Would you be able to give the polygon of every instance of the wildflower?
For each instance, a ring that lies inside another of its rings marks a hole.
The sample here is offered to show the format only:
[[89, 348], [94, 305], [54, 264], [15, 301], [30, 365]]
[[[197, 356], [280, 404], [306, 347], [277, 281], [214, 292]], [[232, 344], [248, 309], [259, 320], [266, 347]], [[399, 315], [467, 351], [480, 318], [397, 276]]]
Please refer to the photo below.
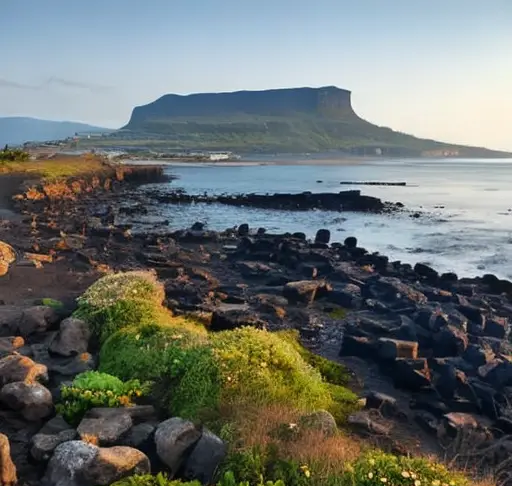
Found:
[[417, 477], [417, 475], [415, 473], [411, 472], [410, 475], [410, 476], [414, 481]]
[[374, 475], [373, 474], [371, 471], [369, 474], [368, 472], [368, 478], [371, 479], [372, 479]]
[[297, 424], [295, 423], [290, 423], [289, 425], [289, 429], [292, 430], [296, 428], [297, 428]]
[[369, 460], [369, 464], [373, 466], [375, 465], [375, 461], [373, 458]]
[[401, 473], [402, 477], [406, 478], [410, 478], [411, 475], [410, 474], [408, 471], [404, 471]]
[[380, 477], [380, 481], [383, 483], [387, 483], [388, 479], [387, 481], [387, 478], [383, 477], [381, 479]]
[[309, 478], [311, 474], [309, 469], [307, 465], [304, 465], [300, 467], [300, 468], [306, 477], [307, 478]]
[[450, 483], [450, 486], [455, 486], [455, 481], [451, 480], [453, 481], [450, 481], [449, 485]]
[[432, 482], [432, 486], [440, 486], [441, 483], [440, 480], [433, 480]]
[[415, 486], [421, 486], [421, 481], [419, 480], [415, 480], [414, 485]]

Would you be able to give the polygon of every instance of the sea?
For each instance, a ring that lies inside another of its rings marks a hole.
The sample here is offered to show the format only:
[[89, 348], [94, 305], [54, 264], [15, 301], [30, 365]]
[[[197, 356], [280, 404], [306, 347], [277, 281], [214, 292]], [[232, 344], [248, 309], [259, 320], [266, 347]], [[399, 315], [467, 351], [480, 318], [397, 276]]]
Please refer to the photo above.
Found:
[[[215, 194], [311, 192], [336, 192], [352, 189], [361, 189], [362, 193], [388, 201], [404, 203], [407, 212], [387, 215], [324, 211], [319, 210], [302, 212], [271, 210], [243, 207], [232, 207], [216, 204], [159, 205], [152, 208], [147, 220], [162, 218], [167, 219], [171, 228], [179, 229], [189, 227], [196, 221], [206, 223], [208, 229], [223, 230], [247, 222], [254, 230], [262, 226], [270, 233], [303, 232], [312, 239], [318, 229], [325, 228], [331, 230], [331, 241], [342, 241], [349, 236], [356, 236], [360, 245], [372, 252], [378, 252], [394, 260], [412, 264], [420, 262], [430, 265], [440, 272], [455, 272], [461, 277], [472, 277], [492, 273], [501, 278], [512, 279], [512, 159], [399, 159], [360, 161], [336, 165], [316, 160], [295, 165], [288, 163], [274, 164], [280, 160], [252, 157], [237, 164], [174, 164], [165, 166], [165, 172], [176, 178], [169, 183], [144, 186], [141, 190], [170, 190], [181, 189], [191, 194]], [[405, 182], [406, 186], [341, 185], [342, 181], [357, 182]], [[410, 212], [418, 210], [422, 215], [419, 219], [412, 218]]]

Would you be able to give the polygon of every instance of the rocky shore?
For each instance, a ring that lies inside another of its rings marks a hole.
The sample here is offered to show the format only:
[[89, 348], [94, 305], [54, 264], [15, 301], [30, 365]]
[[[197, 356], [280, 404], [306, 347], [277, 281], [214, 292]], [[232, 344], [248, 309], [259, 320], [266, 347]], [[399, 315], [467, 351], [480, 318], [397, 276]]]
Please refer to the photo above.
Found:
[[[386, 256], [366, 251], [353, 236], [340, 243], [331, 243], [329, 230], [319, 230], [314, 241], [307, 241], [303, 233], [272, 235], [246, 224], [224, 232], [212, 232], [199, 222], [177, 232], [160, 228], [153, 234], [132, 234], [128, 226], [116, 223], [122, 211], [142, 203], [123, 182], [92, 181], [86, 184], [70, 182], [64, 198], [43, 187], [25, 187], [13, 206], [23, 221], [5, 220], [0, 223], [0, 240], [8, 244], [0, 254], [6, 262], [9, 247], [14, 251], [0, 284], [0, 385], [0, 460], [3, 485], [13, 484], [14, 464], [24, 484], [38, 484], [43, 475], [47, 484], [75, 485], [57, 480], [69, 473], [68, 458], [81, 456], [90, 469], [84, 484], [107, 484], [128, 474], [147, 472], [155, 440], [159, 459], [171, 467], [177, 459], [165, 448], [171, 448], [162, 429], [172, 428], [190, 439], [187, 451], [213, 447], [218, 461], [224, 454], [221, 440], [185, 421], [168, 423], [150, 407], [134, 408], [129, 412], [92, 411], [76, 429], [53, 415], [53, 404], [59, 397], [60, 387], [78, 374], [96, 367], [99, 350], [90, 344], [90, 329], [71, 315], [77, 306], [74, 299], [105, 272], [153, 269], [164, 286], [166, 307], [176, 316], [193, 316], [204, 321], [210, 331], [217, 332], [248, 326], [271, 331], [298, 330], [304, 345], [319, 355], [346, 365], [352, 372], [352, 387], [363, 399], [363, 407], [348, 418], [352, 430], [369, 438], [373, 443], [401, 454], [413, 452], [449, 456], [458, 464], [469, 463], [480, 471], [491, 469], [507, 477], [512, 449], [512, 347], [509, 340], [512, 311], [512, 283], [489, 275], [470, 280], [451, 273], [440, 275], [427, 265], [391, 262]], [[319, 209], [345, 209], [380, 212], [387, 208], [382, 202], [348, 190], [334, 197], [322, 195], [245, 196], [231, 200], [233, 204], [256, 205], [273, 208]], [[37, 300], [18, 296], [7, 283], [21, 273], [36, 284]], [[60, 270], [63, 286], [56, 277], [51, 296], [66, 303], [57, 309], [49, 302], [44, 280], [37, 276], [51, 268]], [[180, 466], [188, 461], [210, 480], [214, 463], [198, 465], [192, 454], [179, 457]], [[74, 439], [94, 432], [97, 427], [107, 436], [94, 446]], [[70, 278], [76, 283], [72, 293], [65, 287]]]

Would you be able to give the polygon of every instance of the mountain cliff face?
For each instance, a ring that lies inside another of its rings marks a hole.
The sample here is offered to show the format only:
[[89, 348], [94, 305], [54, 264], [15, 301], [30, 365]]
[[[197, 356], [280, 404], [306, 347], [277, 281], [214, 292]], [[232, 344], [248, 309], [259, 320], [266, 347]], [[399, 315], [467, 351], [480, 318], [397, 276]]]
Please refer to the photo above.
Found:
[[334, 87], [316, 88], [278, 89], [262, 91], [243, 91], [228, 93], [209, 93], [193, 94], [184, 96], [173, 94], [168, 94], [145, 106], [136, 107], [126, 128], [134, 129], [139, 127], [143, 128], [145, 123], [154, 119], [168, 119], [186, 117], [215, 117], [260, 116], [274, 117], [307, 116], [313, 115], [331, 117], [338, 117], [355, 116], [351, 103], [351, 92]]
[[146, 142], [150, 139], [161, 148], [172, 149], [234, 150], [240, 152], [307, 152], [337, 150], [355, 154], [405, 156], [501, 156], [506, 155], [499, 152], [460, 146], [421, 139], [372, 124], [360, 118], [352, 108], [350, 91], [330, 86], [319, 88], [299, 88], [258, 91], [243, 91], [228, 93], [208, 93], [185, 95], [168, 94], [149, 104], [135, 108], [127, 125], [113, 137], [119, 140], [126, 138]]

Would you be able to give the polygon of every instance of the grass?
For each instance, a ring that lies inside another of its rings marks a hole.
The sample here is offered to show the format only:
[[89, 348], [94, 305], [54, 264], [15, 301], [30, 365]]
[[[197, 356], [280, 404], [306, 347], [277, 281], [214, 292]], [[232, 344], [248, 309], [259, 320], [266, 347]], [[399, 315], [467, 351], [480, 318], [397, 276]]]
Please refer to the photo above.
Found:
[[94, 174], [101, 174], [107, 172], [112, 169], [99, 157], [87, 155], [83, 156], [60, 156], [54, 159], [0, 162], [0, 174], [6, 174], [11, 173], [33, 175], [44, 179], [48, 181], [53, 181], [64, 178], [84, 176]]
[[[357, 397], [343, 385], [348, 375], [342, 366], [314, 355], [299, 344], [295, 332], [274, 333], [249, 327], [209, 334], [203, 326], [187, 318], [173, 316], [162, 307], [164, 289], [150, 272], [130, 272], [125, 274], [109, 275], [92, 285], [80, 299], [79, 315], [92, 323], [95, 335], [101, 340], [100, 372], [117, 377], [116, 386], [121, 387], [131, 380], [151, 383], [150, 400], [167, 416], [178, 416], [203, 423], [227, 442], [229, 454], [219, 473], [217, 486], [406, 486], [464, 486], [469, 483], [465, 477], [427, 459], [400, 457], [370, 450], [365, 444], [341, 432], [347, 415], [357, 408]], [[162, 476], [135, 477], [124, 480], [117, 486], [179, 486]], [[339, 427], [325, 412], [320, 416], [328, 421], [315, 424], [310, 412], [330, 411]], [[119, 302], [131, 304], [118, 312]], [[105, 375], [99, 374], [92, 381], [102, 381]], [[86, 398], [80, 390], [79, 399]]]

